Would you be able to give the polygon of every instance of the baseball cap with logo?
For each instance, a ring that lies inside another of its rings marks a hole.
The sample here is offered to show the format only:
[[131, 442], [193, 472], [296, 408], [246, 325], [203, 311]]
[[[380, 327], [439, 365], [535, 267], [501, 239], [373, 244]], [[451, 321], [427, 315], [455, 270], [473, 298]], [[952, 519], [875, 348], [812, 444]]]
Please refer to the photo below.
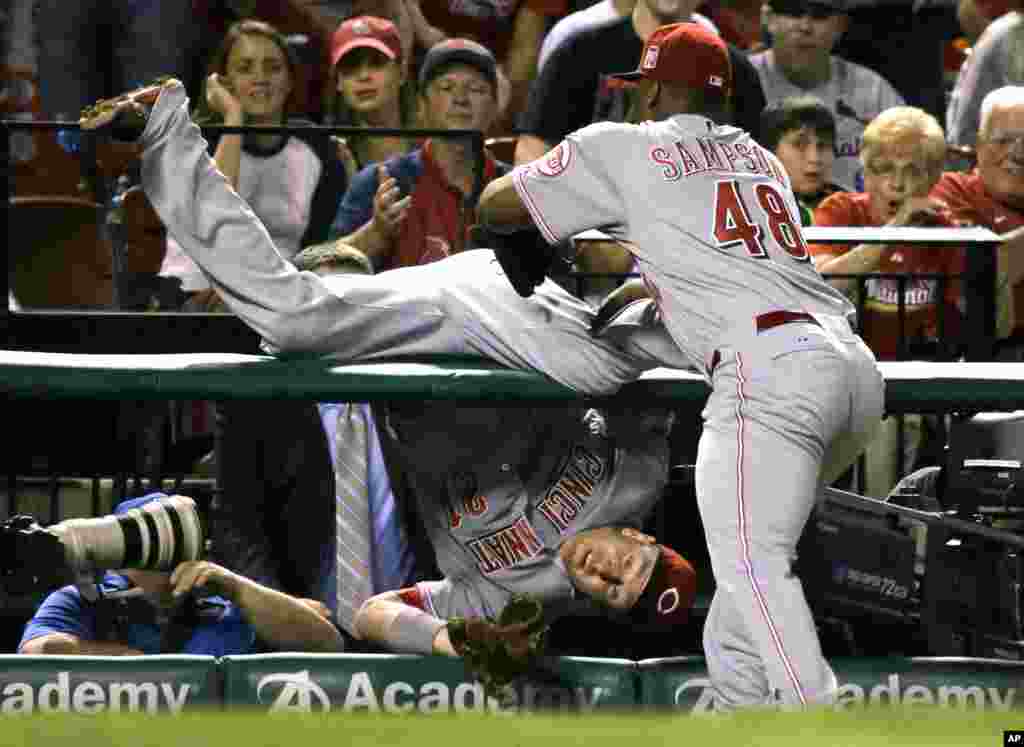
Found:
[[673, 550], [663, 545], [658, 545], [660, 553], [645, 589], [630, 611], [630, 618], [634, 623], [652, 625], [659, 627], [668, 627], [685, 623], [688, 619], [696, 593], [696, 573], [689, 562]]
[[492, 52], [481, 44], [466, 38], [450, 38], [436, 44], [427, 52], [420, 69], [419, 83], [422, 90], [450, 64], [461, 63], [477, 68], [496, 89], [497, 85], [497, 62]]
[[331, 43], [331, 66], [335, 65], [348, 53], [359, 48], [371, 48], [379, 51], [392, 60], [401, 60], [402, 56], [401, 40], [396, 26], [389, 20], [373, 16], [364, 15], [345, 20], [334, 32]]
[[729, 95], [733, 87], [732, 69], [727, 46], [718, 35], [695, 23], [686, 22], [662, 26], [655, 30], [647, 40], [637, 70], [611, 76], [624, 80], [637, 80], [644, 78], [672, 84], [679, 84]]

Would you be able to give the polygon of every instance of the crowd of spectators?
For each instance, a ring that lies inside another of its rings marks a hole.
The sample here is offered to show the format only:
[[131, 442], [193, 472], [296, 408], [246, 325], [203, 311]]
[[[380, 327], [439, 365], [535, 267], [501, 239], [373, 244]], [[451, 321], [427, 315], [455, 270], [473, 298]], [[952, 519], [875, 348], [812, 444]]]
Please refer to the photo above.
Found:
[[[354, 248], [365, 270], [378, 272], [436, 261], [467, 248], [478, 196], [488, 181], [546, 153], [570, 132], [598, 120], [641, 121], [645, 115], [631, 85], [610, 75], [633, 69], [647, 37], [660, 25], [690, 20], [726, 38], [736, 80], [733, 120], [777, 154], [789, 174], [805, 226], [983, 226], [1001, 235], [1024, 224], [1024, 19], [1017, 0], [649, 0], [208, 0], [104, 3], [22, 0], [4, 18], [5, 116], [17, 110], [12, 77], [26, 62], [36, 69], [36, 115], [71, 120], [90, 102], [169, 74], [185, 81], [198, 122], [227, 125], [297, 125], [293, 133], [210, 134], [215, 164], [263, 222], [285, 256], [315, 271], [343, 245]], [[285, 590], [314, 610], [335, 600], [323, 583], [331, 534], [306, 545], [289, 507], [300, 506], [304, 525], [331, 526], [337, 439], [323, 403], [220, 404], [215, 460], [222, 489], [215, 506], [214, 548], [258, 587]], [[955, 359], [962, 355], [963, 276], [971, 260], [968, 249], [890, 244], [812, 245], [816, 266], [860, 305], [863, 336], [880, 359]], [[915, 464], [928, 422], [919, 418], [886, 428], [869, 451], [865, 494], [883, 497]], [[996, 260], [996, 335], [1011, 358], [1024, 328], [1024, 241], [1005, 241]], [[179, 306], [189, 310], [223, 310], [206, 279], [168, 235], [160, 275], [180, 281]], [[81, 161], [83, 197], [104, 196], [92, 141], [71, 130], [52, 134], [62, 149]], [[605, 242], [580, 242], [577, 269], [630, 271], [629, 255]], [[482, 154], [468, 138], [417, 135], [416, 130], [479, 130], [490, 139]], [[388, 427], [379, 413], [368, 411], [378, 449], [388, 450]], [[31, 645], [25, 650], [70, 652], [66, 634]], [[310, 123], [362, 129], [331, 134], [302, 131]], [[226, 574], [223, 588], [234, 592], [241, 582]], [[676, 428], [693, 426], [694, 420], [679, 417]]]

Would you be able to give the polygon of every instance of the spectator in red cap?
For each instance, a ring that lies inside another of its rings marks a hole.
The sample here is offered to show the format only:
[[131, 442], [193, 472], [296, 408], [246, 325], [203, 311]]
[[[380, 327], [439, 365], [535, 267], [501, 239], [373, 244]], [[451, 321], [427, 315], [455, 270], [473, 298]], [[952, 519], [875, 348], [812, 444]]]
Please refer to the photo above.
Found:
[[[389, 20], [373, 16], [358, 16], [341, 23], [332, 37], [330, 53], [331, 68], [325, 93], [325, 124], [344, 126], [390, 128], [412, 128], [416, 126], [416, 99], [414, 82], [408, 79], [401, 41], [397, 27]], [[347, 147], [346, 162], [350, 179], [367, 164], [385, 161], [393, 156], [412, 150], [417, 144], [412, 138], [397, 136], [356, 135], [342, 138], [341, 142]]]

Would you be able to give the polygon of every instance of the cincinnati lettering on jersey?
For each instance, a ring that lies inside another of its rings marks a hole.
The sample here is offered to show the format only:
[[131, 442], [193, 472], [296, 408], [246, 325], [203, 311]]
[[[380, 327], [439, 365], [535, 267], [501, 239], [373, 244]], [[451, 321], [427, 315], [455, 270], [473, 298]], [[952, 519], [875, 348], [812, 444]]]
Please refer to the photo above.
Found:
[[668, 182], [709, 172], [735, 173], [744, 171], [763, 175], [774, 179], [782, 185], [786, 184], [784, 173], [773, 161], [762, 147], [753, 143], [740, 143], [732, 144], [715, 141], [714, 139], [697, 137], [688, 145], [682, 141], [673, 142], [675, 152], [660, 146], [651, 149], [650, 158], [661, 167], [663, 176]]
[[555, 484], [548, 490], [538, 507], [539, 512], [546, 518], [563, 534], [571, 522], [577, 517], [592, 495], [595, 485], [603, 479], [607, 472], [607, 466], [603, 458], [578, 445], [573, 448], [572, 453]]
[[524, 516], [520, 516], [515, 522], [483, 537], [469, 541], [467, 546], [474, 556], [483, 575], [489, 575], [535, 557], [542, 552], [543, 546], [534, 529]]

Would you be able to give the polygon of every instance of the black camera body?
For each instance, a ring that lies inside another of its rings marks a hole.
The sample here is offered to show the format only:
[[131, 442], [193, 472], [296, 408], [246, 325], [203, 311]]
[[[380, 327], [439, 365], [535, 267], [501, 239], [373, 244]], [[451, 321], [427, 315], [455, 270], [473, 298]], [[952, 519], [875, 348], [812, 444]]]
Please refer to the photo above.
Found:
[[26, 515], [16, 515], [0, 523], [0, 591], [7, 596], [21, 596], [41, 593], [53, 588], [65, 585], [74, 581], [74, 573], [66, 566], [64, 549], [59, 537], [40, 526], [33, 517]]
[[1017, 488], [1020, 463], [1006, 460], [967, 460], [957, 474], [950, 475], [941, 502], [945, 510], [925, 511], [828, 488], [811, 517], [798, 546], [798, 568], [810, 606], [818, 620], [839, 620], [864, 644], [894, 645], [878, 631], [900, 629], [907, 635], [901, 642], [921, 649], [909, 653], [933, 656], [963, 656], [1024, 659], [1024, 534], [1016, 531], [1022, 508]]

